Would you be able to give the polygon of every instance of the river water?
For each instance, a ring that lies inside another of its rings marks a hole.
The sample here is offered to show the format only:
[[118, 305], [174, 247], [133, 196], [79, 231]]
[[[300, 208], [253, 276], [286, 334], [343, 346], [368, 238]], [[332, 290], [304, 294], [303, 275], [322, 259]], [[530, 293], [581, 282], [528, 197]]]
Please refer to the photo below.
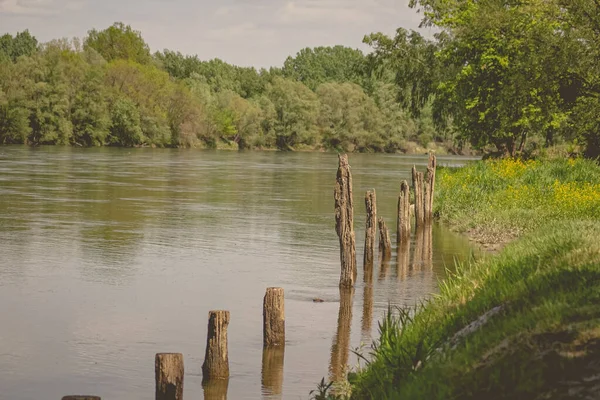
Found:
[[[365, 219], [364, 192], [374, 187], [377, 192], [378, 214], [384, 217], [394, 240], [396, 203], [401, 179], [409, 179], [412, 164], [424, 171], [426, 156], [370, 155], [349, 155], [354, 181], [355, 223], [359, 272], [357, 288], [340, 311], [339, 273], [339, 246], [334, 227], [333, 198], [337, 159], [335, 154], [255, 152], [218, 152], [165, 149], [119, 149], [33, 148], [0, 146], [0, 397], [8, 399], [58, 399], [67, 394], [95, 394], [106, 400], [154, 399], [154, 357], [156, 352], [182, 352], [185, 360], [185, 399], [201, 399], [205, 394], [201, 382], [209, 310], [230, 310], [229, 340], [230, 380], [227, 388], [229, 399], [305, 399], [322, 377], [330, 378], [340, 373], [340, 363], [356, 365], [356, 357], [347, 352], [376, 337], [378, 322], [389, 305], [412, 305], [434, 293], [447, 268], [469, 257], [472, 251], [466, 239], [434, 225], [431, 260], [395, 269], [395, 255], [388, 267], [376, 268], [372, 285], [362, 283], [362, 255]], [[284, 287], [286, 299], [286, 353], [266, 355], [263, 367], [262, 336], [262, 301], [266, 287]], [[455, 157], [439, 157], [438, 165], [460, 165], [467, 160]]]

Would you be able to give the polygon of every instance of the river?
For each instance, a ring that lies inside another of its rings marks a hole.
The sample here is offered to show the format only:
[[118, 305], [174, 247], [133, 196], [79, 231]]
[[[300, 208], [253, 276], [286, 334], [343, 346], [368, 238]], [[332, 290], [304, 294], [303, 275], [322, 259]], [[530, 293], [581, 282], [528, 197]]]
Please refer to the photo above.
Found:
[[[230, 378], [228, 389], [229, 399], [305, 399], [320, 380], [339, 371], [338, 361], [339, 261], [339, 246], [334, 226], [333, 195], [338, 156], [318, 153], [226, 152], [169, 149], [63, 148], [0, 147], [0, 384], [3, 399], [58, 399], [67, 394], [95, 394], [106, 400], [154, 399], [154, 357], [157, 352], [182, 352], [185, 360], [184, 394], [186, 399], [203, 398], [201, 365], [204, 357], [209, 309], [230, 310], [229, 341]], [[351, 155], [350, 160], [354, 181], [355, 224], [359, 272], [358, 283], [352, 301], [349, 340], [351, 349], [370, 342], [388, 305], [412, 305], [436, 292], [439, 281], [456, 260], [466, 260], [473, 251], [467, 240], [435, 225], [431, 263], [400, 272], [391, 265], [383, 271], [376, 269], [372, 286], [362, 283], [362, 255], [365, 219], [364, 192], [376, 188], [378, 214], [385, 218], [395, 243], [395, 213], [400, 181], [409, 178], [413, 163], [424, 171], [427, 161], [425, 156]], [[284, 287], [286, 299], [286, 343], [283, 366], [262, 368], [262, 300], [267, 286]], [[438, 165], [461, 165], [466, 159], [458, 157], [438, 157]], [[356, 356], [346, 355], [349, 364], [356, 365]]]

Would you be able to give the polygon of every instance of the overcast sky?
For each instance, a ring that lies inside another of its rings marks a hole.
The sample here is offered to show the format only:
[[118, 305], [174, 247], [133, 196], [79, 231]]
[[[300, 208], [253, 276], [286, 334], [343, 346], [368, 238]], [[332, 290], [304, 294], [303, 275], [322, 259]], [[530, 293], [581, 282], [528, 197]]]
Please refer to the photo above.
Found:
[[[14, 33], [27, 29], [42, 42], [58, 38], [84, 37], [90, 28], [104, 29], [116, 21], [121, 21], [140, 31], [153, 51], [167, 49], [179, 51], [185, 54], [196, 54], [202, 59], [220, 58], [236, 65], [261, 67], [280, 66], [288, 55], [292, 55], [302, 48], [339, 44], [368, 50], [361, 42], [365, 34], [379, 31], [392, 35], [397, 27], [417, 29], [421, 16], [407, 6], [409, 0], [0, 0], [0, 33]], [[424, 30], [423, 34], [429, 36], [431, 32]]]

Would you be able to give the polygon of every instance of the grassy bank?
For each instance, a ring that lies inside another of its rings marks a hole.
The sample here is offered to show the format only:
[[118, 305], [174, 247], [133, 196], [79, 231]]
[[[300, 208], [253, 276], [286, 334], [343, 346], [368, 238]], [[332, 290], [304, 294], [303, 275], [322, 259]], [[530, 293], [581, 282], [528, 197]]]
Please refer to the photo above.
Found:
[[553, 161], [502, 161], [480, 162], [458, 170], [439, 170], [437, 212], [440, 219], [465, 232], [476, 232], [483, 241], [491, 242], [501, 240], [510, 242], [499, 254], [458, 268], [458, 272], [443, 283], [439, 294], [417, 311], [395, 310], [381, 323], [381, 336], [373, 346], [370, 364], [350, 378], [353, 398], [394, 399], [534, 399], [585, 398], [597, 396], [600, 389], [600, 226], [600, 167], [590, 162], [578, 160], [557, 160]]
[[544, 161], [501, 160], [475, 163], [465, 168], [455, 169], [439, 169], [436, 202], [436, 212], [441, 221], [461, 232], [486, 245], [505, 243], [524, 234], [535, 230], [550, 221], [596, 218], [600, 213], [600, 167], [592, 161], [581, 159], [557, 159]]

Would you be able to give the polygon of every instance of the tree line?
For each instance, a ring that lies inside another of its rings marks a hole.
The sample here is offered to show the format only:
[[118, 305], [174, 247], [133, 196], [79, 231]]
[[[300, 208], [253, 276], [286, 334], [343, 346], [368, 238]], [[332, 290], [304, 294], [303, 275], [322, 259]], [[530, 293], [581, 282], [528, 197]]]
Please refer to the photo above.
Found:
[[234, 66], [217, 59], [207, 61], [168, 50], [152, 54], [140, 33], [119, 22], [101, 31], [91, 30], [83, 40], [57, 40], [41, 44], [27, 31], [0, 37], [0, 143], [189, 147], [298, 150], [303, 149], [392, 152], [405, 151], [415, 141], [424, 147], [433, 142], [452, 144], [457, 151], [466, 146], [500, 155], [519, 156], [559, 144], [592, 157], [600, 156], [600, 3], [596, 0], [484, 0], [470, 3], [460, 0], [411, 0], [411, 6], [423, 12], [422, 26], [435, 26], [437, 33], [431, 38], [400, 28], [393, 37], [378, 33], [367, 35], [364, 40], [373, 50], [367, 54], [342, 46], [303, 49], [280, 66], [262, 70]]
[[294, 57], [289, 57], [281, 68], [261, 69], [237, 67], [217, 59], [205, 61], [168, 50], [152, 54], [140, 33], [120, 22], [104, 30], [91, 30], [84, 40], [55, 40], [41, 45], [27, 30], [14, 36], [8, 34], [0, 37], [0, 143], [54, 144], [88, 146], [128, 146], [189, 147], [296, 150], [301, 149], [334, 149], [346, 151], [402, 151], [409, 141], [418, 141], [425, 145], [431, 141], [448, 139], [435, 134], [430, 113], [415, 119], [396, 99], [396, 87], [393, 81], [372, 77], [368, 70], [367, 59], [361, 51], [340, 46], [304, 49]]

